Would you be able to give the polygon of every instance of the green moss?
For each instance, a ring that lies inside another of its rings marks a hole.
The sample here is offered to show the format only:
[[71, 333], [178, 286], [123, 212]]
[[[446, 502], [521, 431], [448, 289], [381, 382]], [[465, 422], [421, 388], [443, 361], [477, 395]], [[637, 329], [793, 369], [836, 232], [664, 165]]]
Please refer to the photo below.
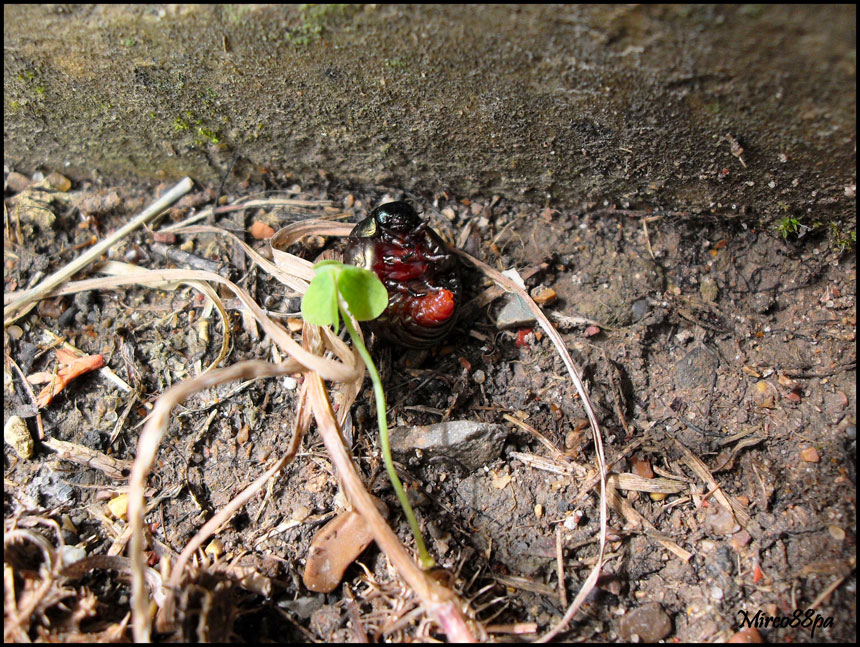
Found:
[[202, 139], [212, 144], [217, 144], [220, 140], [217, 134], [213, 131], [209, 129], [205, 128], [201, 126], [197, 130], [197, 135]]
[[386, 59], [384, 64], [388, 67], [396, 69], [402, 69], [408, 67], [408, 65], [401, 57], [397, 57], [392, 59]]
[[288, 30], [285, 36], [285, 41], [302, 46], [306, 46], [318, 40], [321, 36], [327, 24], [331, 18], [346, 15], [357, 9], [357, 5], [341, 4], [300, 4], [299, 9], [300, 24], [296, 29]]

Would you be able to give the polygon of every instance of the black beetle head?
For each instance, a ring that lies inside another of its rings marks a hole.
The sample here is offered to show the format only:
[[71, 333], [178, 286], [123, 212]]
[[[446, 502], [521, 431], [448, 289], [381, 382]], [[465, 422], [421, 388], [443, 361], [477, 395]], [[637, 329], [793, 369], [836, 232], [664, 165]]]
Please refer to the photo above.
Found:
[[397, 201], [381, 205], [372, 211], [370, 215], [378, 224], [382, 228], [398, 233], [412, 231], [423, 223], [413, 206], [404, 201]]

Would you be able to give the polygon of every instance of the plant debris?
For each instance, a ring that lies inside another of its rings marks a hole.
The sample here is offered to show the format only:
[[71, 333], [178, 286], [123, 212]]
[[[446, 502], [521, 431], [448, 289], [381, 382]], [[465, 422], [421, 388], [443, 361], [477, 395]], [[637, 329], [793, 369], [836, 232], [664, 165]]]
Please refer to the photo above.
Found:
[[[227, 196], [214, 206], [215, 192], [195, 191], [181, 208], [147, 221], [163, 247], [143, 228], [131, 229], [37, 296], [31, 289], [131, 221], [152, 198], [129, 187], [73, 186], [29, 208], [48, 209], [54, 217], [7, 221], [5, 267], [7, 320], [4, 415], [21, 417], [33, 448], [8, 443], [5, 455], [6, 640], [126, 641], [145, 634], [141, 624], [132, 631], [131, 599], [153, 600], [159, 612], [152, 630], [162, 639], [318, 641], [541, 638], [554, 632], [565, 640], [659, 639], [684, 641], [809, 640], [809, 629], [772, 624], [745, 633], [743, 617], [789, 618], [798, 610], [820, 620], [813, 638], [833, 642], [853, 639], [856, 535], [855, 258], [812, 230], [800, 241], [757, 229], [719, 213], [644, 212], [591, 205], [572, 210], [473, 197], [465, 209], [455, 196], [406, 194], [340, 186], [282, 187], [281, 196]], [[449, 341], [429, 350], [397, 352], [369, 339], [384, 378], [392, 422], [409, 429], [455, 420], [505, 427], [499, 456], [468, 472], [429, 456], [405, 455], [397, 465], [440, 571], [410, 571], [412, 539], [381, 469], [369, 392], [351, 348], [331, 333], [301, 324], [298, 306], [320, 248], [337, 253], [336, 239], [389, 199], [412, 199], [446, 242], [460, 241], [483, 266], [515, 269], [535, 296], [553, 291], [543, 302], [553, 326], [523, 303], [530, 322], [510, 329], [497, 328], [503, 293], [464, 257], [464, 311]], [[373, 532], [384, 533], [352, 559], [361, 542], [349, 540], [340, 584], [323, 597], [302, 582], [320, 526], [351, 504], [366, 519], [376, 514], [375, 497], [394, 511]], [[41, 408], [26, 376], [59, 374], [82, 357], [103, 358], [98, 376], [64, 381], [63, 395]], [[602, 430], [606, 456], [606, 551], [601, 558], [600, 472], [582, 394], [588, 395]], [[254, 221], [281, 226], [269, 246], [249, 233]], [[30, 309], [38, 299], [68, 294], [65, 312]], [[564, 345], [582, 372], [579, 389], [555, 346]], [[128, 521], [105, 512], [107, 503], [128, 494]], [[41, 179], [21, 177], [7, 183], [11, 201]], [[594, 585], [585, 614], [577, 607], [584, 581]], [[95, 217], [73, 205], [110, 205]], [[134, 572], [142, 579], [138, 594], [128, 582]]]

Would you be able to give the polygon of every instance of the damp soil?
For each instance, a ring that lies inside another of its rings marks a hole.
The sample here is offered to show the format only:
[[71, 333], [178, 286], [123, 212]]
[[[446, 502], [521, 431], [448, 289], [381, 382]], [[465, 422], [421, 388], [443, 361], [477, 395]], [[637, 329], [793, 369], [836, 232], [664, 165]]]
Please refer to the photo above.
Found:
[[[681, 494], [657, 495], [619, 488], [620, 497], [650, 524], [637, 523], [611, 509], [606, 561], [598, 585], [561, 638], [566, 641], [723, 641], [752, 621], [766, 641], [849, 641], [856, 635], [856, 299], [856, 258], [824, 237], [788, 238], [731, 217], [692, 218], [683, 213], [615, 211], [609, 204], [574, 210], [441, 194], [427, 195], [331, 183], [317, 186], [248, 187], [248, 194], [307, 199], [307, 207], [219, 215], [214, 222], [265, 248], [246, 233], [256, 220], [277, 228], [296, 219], [324, 216], [355, 222], [387, 199], [412, 199], [441, 235], [498, 269], [517, 268], [553, 320], [581, 371], [598, 416], [610, 472], [674, 478], [686, 486]], [[499, 328], [505, 296], [488, 304], [473, 301], [447, 342], [427, 352], [370, 345], [385, 378], [391, 424], [407, 427], [453, 421], [495, 423], [505, 431], [500, 454], [477, 467], [411, 456], [399, 461], [432, 553], [494, 641], [526, 641], [551, 628], [584, 583], [598, 550], [599, 488], [594, 486], [595, 450], [579, 397], [546, 335], [529, 322]], [[369, 546], [332, 594], [312, 594], [301, 581], [310, 541], [344, 502], [324, 446], [312, 427], [299, 454], [270, 487], [231, 519], [192, 572], [179, 600], [181, 623], [165, 640], [282, 641], [345, 641], [442, 637], [415, 609], [416, 602], [375, 545]], [[74, 443], [121, 461], [132, 461], [144, 417], [164, 389], [198, 373], [218, 356], [223, 326], [192, 289], [123, 288], [49, 300], [5, 330], [4, 418], [20, 415], [38, 439], [37, 412], [20, 376], [55, 370], [58, 337], [88, 354], [99, 354], [136, 396], [95, 372], [81, 376], [40, 413], [45, 438]], [[300, 379], [231, 384], [193, 396], [175, 412], [149, 481], [149, 500], [161, 497], [148, 516], [151, 565], [181, 551], [197, 530], [279, 456], [288, 444]], [[64, 460], [38, 440], [28, 459], [4, 444], [4, 528], [40, 533], [52, 547], [79, 546], [89, 555], [106, 555], [125, 525], [106, 510], [127, 483], [96, 468]], [[6, 189], [5, 291], [26, 288], [135, 215], [161, 190], [83, 185], [38, 194], [43, 218], [14, 206], [30, 188]], [[20, 626], [30, 639], [128, 639], [129, 581], [121, 570], [99, 569], [59, 582]], [[204, 233], [154, 245], [152, 233], [139, 229], [107, 256], [149, 268], [185, 266], [156, 251], [168, 247], [212, 262], [272, 312], [298, 316], [298, 299], [258, 270], [236, 248]], [[346, 438], [369, 489], [389, 506], [389, 522], [409, 547], [412, 539], [381, 464], [369, 381], [355, 404]], [[6, 627], [40, 582], [39, 556], [16, 542], [7, 547]], [[251, 358], [274, 359], [271, 340], [250, 333], [234, 303], [229, 364]], [[169, 212], [156, 229], [212, 204], [216, 190], [198, 190]], [[467, 299], [479, 298], [489, 284], [475, 270], [463, 268]], [[295, 251], [311, 258], [337, 241], [316, 241]], [[693, 470], [691, 456], [702, 462], [712, 480]]]

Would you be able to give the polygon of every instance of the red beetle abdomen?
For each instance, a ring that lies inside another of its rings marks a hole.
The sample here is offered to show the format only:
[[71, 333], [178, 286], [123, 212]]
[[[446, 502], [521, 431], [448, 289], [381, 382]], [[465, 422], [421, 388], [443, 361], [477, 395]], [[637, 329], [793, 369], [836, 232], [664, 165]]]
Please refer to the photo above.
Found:
[[419, 325], [428, 326], [441, 324], [453, 316], [456, 308], [455, 296], [451, 291], [444, 289], [427, 293], [422, 297], [413, 298], [410, 302], [410, 308], [412, 317]]

